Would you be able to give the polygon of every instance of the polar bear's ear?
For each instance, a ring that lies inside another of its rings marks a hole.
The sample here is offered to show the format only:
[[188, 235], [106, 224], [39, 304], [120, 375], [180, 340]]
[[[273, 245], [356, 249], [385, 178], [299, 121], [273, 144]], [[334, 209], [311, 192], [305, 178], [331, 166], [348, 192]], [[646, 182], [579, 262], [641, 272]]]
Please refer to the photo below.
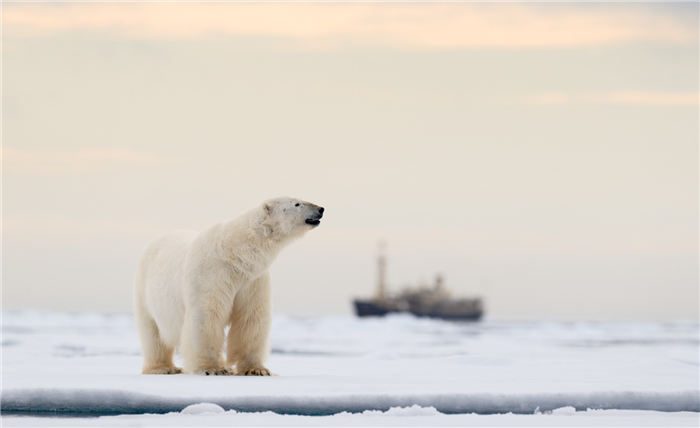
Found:
[[267, 215], [271, 215], [272, 211], [272, 205], [269, 203], [264, 203], [263, 206], [264, 210]]

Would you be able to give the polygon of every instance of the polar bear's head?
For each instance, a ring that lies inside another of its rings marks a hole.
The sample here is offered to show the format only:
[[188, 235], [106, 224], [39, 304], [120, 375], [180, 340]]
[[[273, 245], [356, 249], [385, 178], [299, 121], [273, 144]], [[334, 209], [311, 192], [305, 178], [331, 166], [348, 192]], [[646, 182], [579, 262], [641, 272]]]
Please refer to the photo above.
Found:
[[265, 217], [264, 223], [269, 227], [272, 233], [280, 237], [297, 237], [318, 226], [322, 217], [324, 212], [324, 208], [314, 204], [294, 198], [284, 197], [280, 197], [265, 201], [262, 205]]

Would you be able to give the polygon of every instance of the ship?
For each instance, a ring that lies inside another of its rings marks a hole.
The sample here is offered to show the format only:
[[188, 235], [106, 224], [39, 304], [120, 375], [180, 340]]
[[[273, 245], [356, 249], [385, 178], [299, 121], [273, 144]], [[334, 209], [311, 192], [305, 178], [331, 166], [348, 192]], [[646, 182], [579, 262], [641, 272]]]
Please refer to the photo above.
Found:
[[377, 292], [373, 298], [365, 299], [355, 299], [353, 303], [357, 317], [383, 316], [392, 313], [410, 313], [416, 316], [453, 320], [476, 321], [482, 318], [484, 311], [482, 299], [478, 297], [464, 298], [454, 298], [449, 291], [445, 288], [442, 276], [438, 275], [433, 286], [429, 287], [406, 288], [395, 294], [390, 294], [385, 280], [386, 260], [381, 245], [377, 264], [378, 270]]

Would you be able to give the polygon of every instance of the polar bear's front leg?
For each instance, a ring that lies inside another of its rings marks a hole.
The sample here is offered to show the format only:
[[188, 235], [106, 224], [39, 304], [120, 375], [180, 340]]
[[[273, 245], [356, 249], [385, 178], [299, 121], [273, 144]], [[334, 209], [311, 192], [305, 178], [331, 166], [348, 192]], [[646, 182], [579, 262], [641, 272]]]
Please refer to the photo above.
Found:
[[197, 307], [188, 309], [186, 313], [181, 346], [181, 350], [184, 361], [184, 368], [187, 373], [203, 375], [232, 375], [233, 371], [230, 366], [226, 366], [222, 357], [224, 338], [224, 332], [227, 321], [227, 313], [217, 310], [217, 305], [198, 305]]
[[236, 374], [250, 376], [267, 376], [274, 375], [265, 366], [269, 351], [269, 337], [271, 326], [271, 295], [269, 274], [265, 273], [261, 276], [239, 291], [234, 302], [227, 342], [227, 364], [236, 366]]

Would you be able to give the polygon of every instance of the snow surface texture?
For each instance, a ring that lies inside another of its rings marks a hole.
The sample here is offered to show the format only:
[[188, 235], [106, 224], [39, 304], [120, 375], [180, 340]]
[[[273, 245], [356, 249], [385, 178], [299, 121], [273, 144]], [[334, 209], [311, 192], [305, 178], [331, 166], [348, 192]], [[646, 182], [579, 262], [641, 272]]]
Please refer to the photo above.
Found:
[[[604, 417], [588, 409], [608, 409], [675, 412], [700, 412], [699, 324], [695, 322], [639, 323], [605, 322], [504, 322], [456, 323], [405, 316], [371, 319], [344, 317], [275, 317], [272, 333], [272, 355], [268, 365], [279, 377], [210, 377], [189, 375], [140, 375], [140, 350], [132, 318], [127, 315], [76, 314], [3, 311], [3, 363], [2, 410], [4, 415], [40, 412], [104, 415], [177, 412], [178, 418], [245, 418], [235, 424], [253, 425], [242, 412], [264, 412], [271, 421], [286, 415], [335, 415], [325, 424], [342, 424], [357, 417], [343, 412], [383, 411], [389, 420], [417, 404], [419, 417], [477, 416], [512, 413], [509, 417], [546, 418], [533, 424], [546, 425], [555, 418], [572, 416], [564, 414], [533, 414], [571, 406], [576, 415]], [[698, 424], [698, 413], [679, 413], [675, 425]], [[2, 423], [20, 425], [32, 418], [5, 418]], [[444, 418], [444, 425], [468, 423]], [[173, 415], [142, 415], [140, 417], [169, 418]], [[620, 412], [604, 414], [613, 419], [622, 417]], [[620, 425], [609, 421], [600, 424]]]

